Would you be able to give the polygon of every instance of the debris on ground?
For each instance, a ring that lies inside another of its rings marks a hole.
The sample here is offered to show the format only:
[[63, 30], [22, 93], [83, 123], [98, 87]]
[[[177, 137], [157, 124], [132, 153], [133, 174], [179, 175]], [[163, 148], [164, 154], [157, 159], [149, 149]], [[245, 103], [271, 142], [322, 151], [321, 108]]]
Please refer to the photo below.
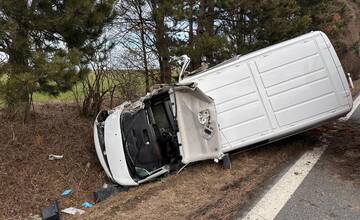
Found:
[[53, 201], [50, 206], [47, 207], [42, 209], [41, 211], [42, 217], [43, 220], [58, 220], [60, 219], [59, 210], [59, 205], [57, 201]]
[[72, 193], [72, 189], [65, 189], [61, 195], [62, 196], [64, 197], [68, 196]]
[[[79, 116], [76, 104], [66, 103], [52, 103], [48, 104], [35, 104], [35, 119], [25, 124], [20, 120], [16, 120], [6, 117], [5, 110], [0, 109], [0, 133], [2, 137], [0, 141], [0, 189], [0, 200], [2, 204], [0, 208], [0, 219], [28, 219], [30, 215], [41, 214], [41, 209], [47, 206], [52, 201], [58, 200], [60, 208], [73, 207], [81, 208], [81, 204], [84, 200], [92, 202], [93, 192], [102, 187], [103, 183], [110, 183], [97, 159], [93, 141], [92, 119]], [[49, 154], [64, 155], [62, 160], [48, 161]], [[70, 196], [64, 198], [60, 195], [64, 189], [72, 189], [73, 191]], [[92, 163], [86, 174], [84, 170], [88, 162]]]
[[31, 220], [42, 220], [42, 219], [39, 214], [35, 214], [37, 215], [31, 215], [26, 219]]
[[63, 155], [59, 155], [51, 154], [49, 155], [48, 156], [48, 160], [59, 160], [63, 159]]
[[73, 207], [68, 207], [70, 208], [67, 208], [60, 211], [67, 214], [74, 215], [78, 214], [81, 215], [85, 213], [85, 212], [84, 210]]
[[94, 199], [96, 203], [98, 203], [105, 200], [106, 199], [110, 197], [114, 194], [120, 192], [128, 191], [129, 187], [125, 187], [117, 185], [112, 185], [108, 186], [107, 183], [103, 188], [98, 190], [93, 193]]
[[91, 208], [94, 204], [91, 203], [86, 201], [82, 203], [82, 207], [87, 208]]

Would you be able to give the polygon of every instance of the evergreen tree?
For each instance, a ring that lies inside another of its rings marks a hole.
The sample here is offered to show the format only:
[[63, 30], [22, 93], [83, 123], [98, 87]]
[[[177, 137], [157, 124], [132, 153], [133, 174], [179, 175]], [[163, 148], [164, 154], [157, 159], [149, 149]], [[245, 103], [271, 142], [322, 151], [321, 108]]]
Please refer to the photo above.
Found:
[[160, 72], [160, 83], [170, 83], [171, 81], [170, 50], [171, 40], [169, 36], [169, 28], [166, 22], [167, 18], [172, 16], [174, 7], [176, 0], [146, 0], [151, 9], [151, 14], [153, 26], [151, 31], [154, 37], [154, 45], [157, 51], [158, 58], [159, 62]]
[[29, 116], [33, 92], [44, 92], [53, 95], [57, 95], [61, 92], [71, 89], [78, 78], [86, 74], [87, 70], [85, 67], [89, 57], [95, 53], [98, 40], [101, 36], [105, 25], [111, 22], [115, 15], [113, 11], [114, 0], [41, 0], [0, 0], [0, 51], [7, 56], [7, 62], [0, 70], [1, 87], [0, 91], [8, 107], [16, 113], [20, 113], [26, 120]]
[[230, 43], [230, 49], [233, 54], [244, 54], [270, 45], [301, 34], [307, 32], [311, 23], [309, 16], [305, 13], [301, 13], [301, 9], [295, 0], [274, 0], [270, 1], [264, 0], [257, 1], [255, 5], [253, 1], [247, 0], [238, 1], [232, 0], [223, 0], [221, 5], [222, 9], [222, 19], [221, 17], [223, 32], [229, 37]]

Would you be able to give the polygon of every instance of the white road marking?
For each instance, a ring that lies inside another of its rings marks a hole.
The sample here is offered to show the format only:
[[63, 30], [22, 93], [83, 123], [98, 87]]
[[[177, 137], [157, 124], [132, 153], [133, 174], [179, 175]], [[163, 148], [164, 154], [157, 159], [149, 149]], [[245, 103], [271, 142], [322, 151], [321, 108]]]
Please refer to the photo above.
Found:
[[345, 121], [349, 119], [358, 107], [360, 104], [360, 95], [358, 95], [356, 99], [353, 101], [353, 105], [352, 110], [344, 117], [340, 119]]
[[274, 219], [279, 212], [282, 208], [287, 202], [319, 159], [326, 148], [326, 146], [322, 146], [324, 147], [314, 149], [305, 153], [300, 158], [281, 178], [264, 196], [247, 214], [242, 220], [269, 220]]

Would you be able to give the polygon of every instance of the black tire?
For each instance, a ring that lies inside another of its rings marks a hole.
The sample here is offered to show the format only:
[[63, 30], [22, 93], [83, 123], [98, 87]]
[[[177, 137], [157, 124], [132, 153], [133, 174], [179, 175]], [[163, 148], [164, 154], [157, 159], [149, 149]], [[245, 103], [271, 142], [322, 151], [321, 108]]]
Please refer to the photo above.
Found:
[[225, 154], [222, 159], [223, 167], [226, 169], [231, 169], [231, 160], [229, 155], [227, 154]]

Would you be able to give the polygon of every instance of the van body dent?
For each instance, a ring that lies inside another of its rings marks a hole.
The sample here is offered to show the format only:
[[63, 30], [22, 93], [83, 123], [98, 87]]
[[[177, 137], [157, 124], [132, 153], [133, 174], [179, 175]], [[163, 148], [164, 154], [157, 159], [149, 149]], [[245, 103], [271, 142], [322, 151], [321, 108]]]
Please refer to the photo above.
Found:
[[225, 153], [255, 144], [274, 141], [306, 130], [316, 126], [325, 121], [341, 117], [352, 109], [352, 100], [350, 89], [340, 62], [330, 41], [324, 33], [316, 31], [243, 56], [236, 57], [205, 71], [184, 78], [176, 85], [164, 87], [154, 91], [135, 103], [124, 103], [114, 109], [100, 112], [94, 123], [94, 139], [98, 158], [106, 173], [112, 180], [122, 185], [137, 185], [169, 172], [191, 162], [209, 159], [221, 160]]

